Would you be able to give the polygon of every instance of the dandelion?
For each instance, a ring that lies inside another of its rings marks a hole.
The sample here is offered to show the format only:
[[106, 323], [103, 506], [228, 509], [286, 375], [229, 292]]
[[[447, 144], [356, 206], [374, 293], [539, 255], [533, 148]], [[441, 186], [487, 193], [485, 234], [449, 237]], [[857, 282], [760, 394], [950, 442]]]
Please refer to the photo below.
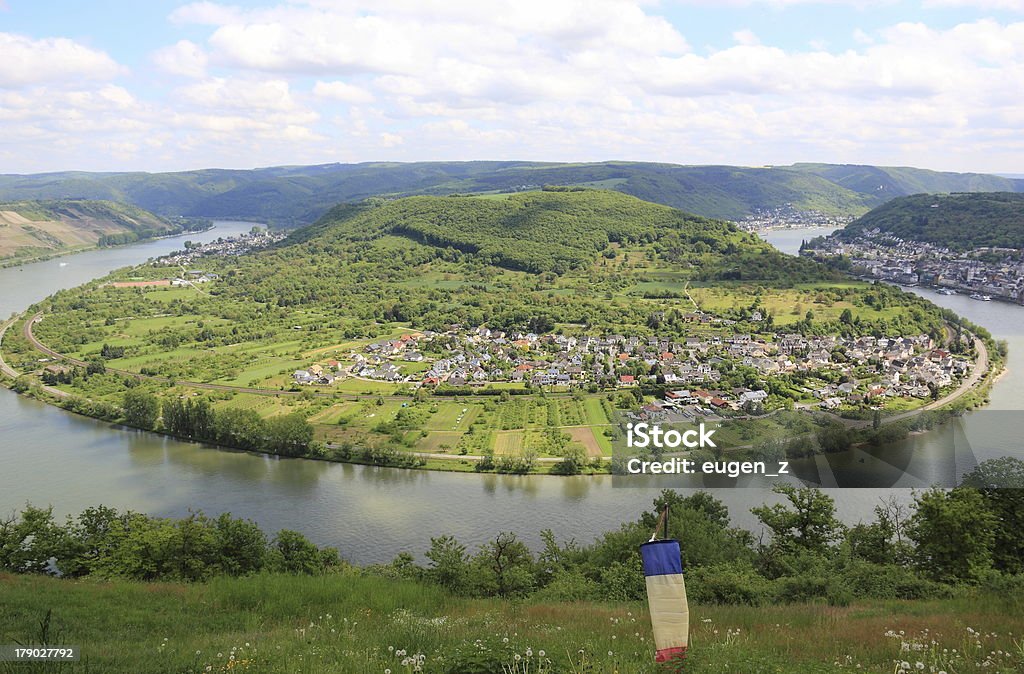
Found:
[[546, 654], [544, 650], [540, 650], [538, 653], [539, 657], [545, 657]]

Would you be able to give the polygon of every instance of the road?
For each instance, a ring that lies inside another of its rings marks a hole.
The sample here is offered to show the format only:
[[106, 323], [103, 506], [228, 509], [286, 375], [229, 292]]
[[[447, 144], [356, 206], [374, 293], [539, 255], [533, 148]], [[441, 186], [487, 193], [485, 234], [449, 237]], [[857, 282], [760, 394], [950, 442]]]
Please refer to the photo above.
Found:
[[[7, 364], [3, 358], [2, 351], [0, 349], [0, 369], [4, 374], [13, 378], [18, 378], [21, 374]], [[70, 394], [59, 389], [45, 385], [41, 385], [42, 390], [59, 398], [68, 397]], [[3, 323], [0, 327], [0, 342], [1, 344], [8, 329], [20, 316], [14, 316]]]

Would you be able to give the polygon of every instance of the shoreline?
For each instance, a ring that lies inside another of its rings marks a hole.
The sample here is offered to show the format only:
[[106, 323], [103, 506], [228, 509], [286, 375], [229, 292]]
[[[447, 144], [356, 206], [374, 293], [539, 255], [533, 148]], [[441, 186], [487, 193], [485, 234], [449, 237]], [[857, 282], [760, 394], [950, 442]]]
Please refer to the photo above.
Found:
[[0, 260], [0, 269], [14, 268], [32, 264], [44, 262], [76, 254], [108, 249], [112, 250], [134, 245], [192, 234], [204, 233], [213, 229], [217, 226], [211, 222], [209, 226], [199, 229], [182, 231], [177, 233], [143, 238], [121, 244], [106, 246], [93, 245], [71, 248], [28, 258]]
[[[422, 462], [419, 466], [397, 465], [358, 460], [355, 456], [345, 459], [313, 455], [291, 457], [272, 452], [235, 447], [205, 440], [183, 437], [161, 430], [133, 427], [122, 422], [99, 418], [68, 409], [53, 399], [70, 399], [76, 395], [35, 381], [39, 390], [51, 397], [33, 396], [31, 390], [17, 391], [10, 384], [16, 379], [25, 375], [14, 370], [3, 358], [3, 339], [8, 329], [26, 316], [23, 312], [9, 318], [0, 325], [0, 384], [17, 393], [24, 393], [33, 398], [80, 416], [111, 424], [123, 430], [129, 429], [229, 451], [282, 459], [291, 458], [379, 467], [488, 475], [551, 475], [559, 477], [615, 475], [611, 469], [614, 456], [586, 457], [577, 473], [565, 475], [551, 472], [552, 468], [563, 461], [563, 457], [534, 457], [532, 470], [500, 472], [492, 470], [475, 471], [476, 464], [490, 457], [475, 455], [452, 455], [394, 450], [394, 454]], [[993, 361], [983, 340], [975, 335], [980, 357], [976, 363], [983, 361], [985, 368], [980, 375], [968, 377], [950, 394], [910, 411], [895, 414], [884, 419], [882, 425], [903, 422], [929, 412], [938, 412], [949, 408], [958, 401], [978, 391], [983, 396], [970, 407], [986, 405], [988, 391], [1006, 371], [1005, 359], [999, 358], [999, 369], [993, 373]], [[251, 390], [232, 386], [182, 381], [109, 368], [113, 372], [139, 378], [209, 390], [226, 390], [276, 396], [302, 395], [307, 392], [263, 389]], [[42, 311], [26, 319], [23, 329], [24, 337], [39, 351], [56, 359], [78, 364], [82, 363], [46, 347], [34, 337], [30, 327], [42, 317]], [[862, 420], [840, 419], [851, 431], [865, 428], [869, 422]], [[607, 468], [593, 469], [589, 463], [598, 457]], [[356, 455], [370, 452], [373, 448], [352, 448]], [[318, 392], [319, 396], [337, 398], [341, 394]], [[340, 444], [322, 443], [326, 449], [339, 449]], [[731, 451], [749, 449], [749, 445], [730, 447]], [[414, 398], [410, 396], [388, 396], [397, 400]], [[368, 397], [354, 394], [350, 398], [360, 400]], [[534, 470], [543, 467], [548, 470]]]

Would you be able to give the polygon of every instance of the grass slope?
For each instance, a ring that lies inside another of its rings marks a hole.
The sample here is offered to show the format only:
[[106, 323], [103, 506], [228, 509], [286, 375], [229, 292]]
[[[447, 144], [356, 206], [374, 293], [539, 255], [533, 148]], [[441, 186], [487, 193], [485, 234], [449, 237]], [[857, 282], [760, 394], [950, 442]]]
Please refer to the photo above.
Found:
[[0, 203], [0, 261], [46, 255], [93, 246], [120, 243], [180, 232], [183, 228], [180, 223], [175, 223], [134, 206], [108, 201], [69, 200], [35, 200]]
[[[74, 581], [0, 574], [0, 642], [41, 644], [40, 621], [52, 610], [48, 643], [81, 646], [83, 661], [59, 671], [176, 673], [216, 671], [332, 673], [393, 672], [551, 672], [630, 673], [655, 672], [649, 617], [643, 604], [481, 600], [457, 598], [437, 588], [406, 581], [351, 575], [304, 577], [273, 575], [217, 580], [199, 584]], [[1024, 665], [1021, 639], [1024, 623], [1019, 599], [986, 597], [930, 601], [857, 602], [843, 609], [814, 603], [759, 607], [691, 605], [691, 653], [685, 671], [806, 674], [849, 671], [892, 672], [899, 662], [923, 663], [925, 671], [1011, 673]], [[2, 672], [57, 671], [44, 668], [0, 663]], [[421, 670], [415, 670], [408, 657], [423, 654]]]

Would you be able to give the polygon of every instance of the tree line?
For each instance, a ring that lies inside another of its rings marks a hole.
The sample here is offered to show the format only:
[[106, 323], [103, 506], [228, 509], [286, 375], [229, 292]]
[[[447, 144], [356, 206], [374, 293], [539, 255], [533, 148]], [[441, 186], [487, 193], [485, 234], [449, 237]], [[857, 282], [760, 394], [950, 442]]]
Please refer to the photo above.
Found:
[[98, 507], [58, 525], [50, 511], [29, 506], [19, 516], [0, 521], [0, 569], [10, 572], [164, 580], [201, 580], [216, 575], [248, 575], [262, 572], [321, 573], [339, 570], [387, 577], [413, 579], [468, 596], [531, 597], [552, 601], [642, 599], [646, 590], [637, 547], [648, 540], [664, 508], [669, 508], [667, 535], [679, 539], [690, 599], [702, 603], [761, 605], [776, 602], [819, 600], [843, 606], [858, 598], [913, 599], [951, 596], [980, 589], [1018, 597], [1024, 596], [1024, 462], [1005, 458], [985, 462], [965, 477], [962, 485], [951, 490], [933, 489], [917, 493], [909, 506], [886, 500], [876, 507], [874, 521], [846, 526], [836, 518], [834, 500], [821, 490], [784, 485], [774, 488], [783, 501], [751, 509], [767, 535], [757, 539], [750, 531], [732, 526], [728, 508], [706, 491], [685, 496], [667, 489], [654, 500], [653, 509], [586, 545], [557, 541], [552, 531], [541, 532], [543, 547], [536, 553], [513, 533], [504, 532], [472, 550], [452, 536], [435, 537], [420, 559], [406, 552], [389, 562], [356, 569], [342, 564], [336, 550], [318, 548], [296, 532], [282, 531], [270, 540], [254, 523], [222, 515], [212, 519], [198, 512], [176, 521]]
[[313, 428], [300, 412], [263, 419], [255, 410], [236, 408], [214, 409], [208, 400], [201, 397], [160, 399], [155, 395], [134, 387], [125, 393], [123, 399], [123, 417], [128, 425], [148, 430], [157, 430], [182, 438], [213, 443], [245, 450], [260, 451], [290, 457], [312, 456], [322, 453], [323, 446], [314, 441]]

